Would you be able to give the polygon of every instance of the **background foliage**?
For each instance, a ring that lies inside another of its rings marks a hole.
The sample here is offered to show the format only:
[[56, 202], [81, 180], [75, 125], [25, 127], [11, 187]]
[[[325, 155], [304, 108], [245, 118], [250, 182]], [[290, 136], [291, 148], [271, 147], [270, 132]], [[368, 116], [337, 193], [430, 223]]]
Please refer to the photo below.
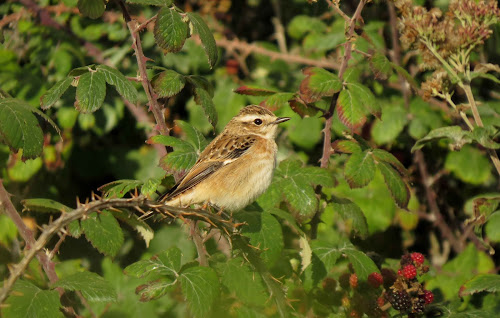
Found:
[[[499, 10], [495, 1], [456, 0], [340, 1], [247, 1], [95, 0], [22, 0], [0, 3], [0, 160], [2, 184], [0, 188], [0, 275], [5, 282], [0, 294], [0, 309], [3, 317], [64, 316], [107, 317], [175, 317], [180, 316], [281, 317], [383, 317], [402, 316], [489, 317], [500, 314], [498, 256], [494, 252], [500, 242], [498, 131], [500, 107], [498, 88], [500, 68]], [[270, 188], [253, 204], [231, 216], [198, 210], [158, 207], [154, 200], [192, 166], [205, 146], [244, 105], [260, 104], [291, 120], [283, 124], [278, 139], [278, 163]], [[415, 252], [425, 254], [425, 262], [421, 263]]]

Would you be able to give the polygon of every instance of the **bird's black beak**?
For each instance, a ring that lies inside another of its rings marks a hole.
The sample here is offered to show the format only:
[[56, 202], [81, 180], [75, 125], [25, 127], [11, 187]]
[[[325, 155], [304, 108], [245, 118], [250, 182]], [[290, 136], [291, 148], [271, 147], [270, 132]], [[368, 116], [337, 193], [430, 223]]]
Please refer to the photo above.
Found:
[[273, 120], [272, 124], [279, 124], [287, 121], [291, 119], [290, 117], [279, 117], [274, 121]]

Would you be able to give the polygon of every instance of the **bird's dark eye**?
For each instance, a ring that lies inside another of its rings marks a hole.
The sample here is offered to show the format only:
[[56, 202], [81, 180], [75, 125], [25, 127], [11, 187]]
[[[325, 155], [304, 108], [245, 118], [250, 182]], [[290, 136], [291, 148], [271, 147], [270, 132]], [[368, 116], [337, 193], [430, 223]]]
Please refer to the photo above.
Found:
[[254, 120], [254, 123], [257, 125], [261, 125], [262, 124], [262, 120], [258, 118]]

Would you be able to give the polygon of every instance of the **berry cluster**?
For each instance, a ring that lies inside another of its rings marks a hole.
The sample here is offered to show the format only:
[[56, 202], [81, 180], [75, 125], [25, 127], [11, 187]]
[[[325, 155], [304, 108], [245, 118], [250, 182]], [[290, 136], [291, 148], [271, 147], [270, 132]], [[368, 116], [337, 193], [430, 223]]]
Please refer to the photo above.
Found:
[[403, 313], [408, 314], [408, 317], [415, 317], [424, 312], [427, 305], [433, 302], [434, 296], [431, 291], [425, 290], [422, 284], [419, 283], [417, 278], [429, 270], [428, 266], [424, 265], [425, 257], [420, 253], [410, 253], [402, 256], [400, 263], [400, 268], [396, 277], [392, 285], [388, 289], [387, 287], [383, 297], [391, 304], [394, 309]]

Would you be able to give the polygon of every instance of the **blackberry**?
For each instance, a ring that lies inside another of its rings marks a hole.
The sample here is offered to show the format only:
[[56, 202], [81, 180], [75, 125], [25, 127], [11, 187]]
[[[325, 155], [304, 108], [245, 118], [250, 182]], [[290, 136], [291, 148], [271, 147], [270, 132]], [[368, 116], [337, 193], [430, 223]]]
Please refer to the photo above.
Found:
[[422, 313], [424, 312], [426, 303], [425, 297], [422, 293], [422, 295], [419, 295], [418, 298], [415, 298], [413, 304], [412, 308], [412, 312], [417, 313]]
[[410, 254], [406, 254], [402, 256], [401, 259], [400, 263], [401, 267], [404, 267], [406, 265], [413, 264], [413, 260]]
[[389, 301], [393, 307], [395, 309], [402, 312], [406, 312], [410, 310], [412, 306], [411, 299], [409, 295], [406, 291], [402, 290], [403, 291], [395, 291], [391, 293], [389, 297]]

